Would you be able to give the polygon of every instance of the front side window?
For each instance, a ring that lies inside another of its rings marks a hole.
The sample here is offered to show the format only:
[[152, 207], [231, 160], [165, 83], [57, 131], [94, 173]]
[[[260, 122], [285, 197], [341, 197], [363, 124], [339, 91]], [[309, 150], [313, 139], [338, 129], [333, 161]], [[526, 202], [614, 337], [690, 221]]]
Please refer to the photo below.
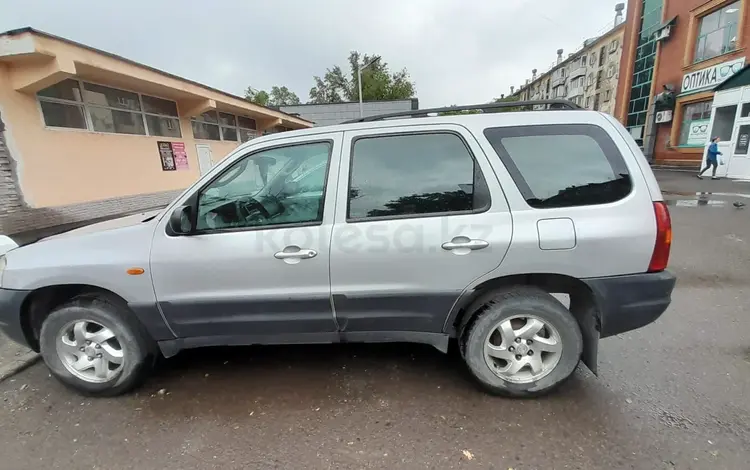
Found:
[[324, 191], [332, 145], [328, 142], [316, 142], [261, 151], [244, 157], [236, 162], [199, 192], [196, 228], [200, 231], [208, 231], [226, 229], [269, 227], [290, 224], [322, 222], [323, 212]]
[[700, 20], [695, 53], [694, 62], [699, 62], [705, 60], [727, 53], [736, 49], [739, 19], [740, 5], [741, 1], [737, 1], [701, 18]]
[[710, 122], [712, 100], [685, 105], [683, 109], [679, 141], [679, 146], [696, 147], [703, 147], [709, 139], [708, 127]]
[[486, 137], [507, 168], [529, 206], [540, 209], [603, 204], [619, 201], [630, 193], [632, 186], [627, 167], [617, 147], [604, 130], [595, 125], [571, 125], [525, 126], [519, 127], [489, 128], [484, 131]]
[[353, 144], [351, 161], [348, 212], [348, 220], [364, 220], [382, 217], [402, 217], [485, 211], [489, 206], [489, 191], [478, 166], [463, 140], [457, 135], [450, 133], [398, 135], [360, 138]]

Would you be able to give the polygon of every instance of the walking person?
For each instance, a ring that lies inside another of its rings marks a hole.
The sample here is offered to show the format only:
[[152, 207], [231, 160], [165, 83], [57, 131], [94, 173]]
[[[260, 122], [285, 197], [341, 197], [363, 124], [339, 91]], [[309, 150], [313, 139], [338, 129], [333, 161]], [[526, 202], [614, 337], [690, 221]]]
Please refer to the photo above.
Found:
[[718, 156], [723, 154], [718, 150], [718, 145], [717, 145], [720, 141], [720, 137], [714, 137], [712, 140], [707, 152], [706, 167], [700, 171], [697, 177], [702, 180], [703, 176], [703, 173], [707, 171], [709, 168], [713, 167], [712, 174], [712, 179], [717, 180], [716, 174], [717, 168], [719, 164]]

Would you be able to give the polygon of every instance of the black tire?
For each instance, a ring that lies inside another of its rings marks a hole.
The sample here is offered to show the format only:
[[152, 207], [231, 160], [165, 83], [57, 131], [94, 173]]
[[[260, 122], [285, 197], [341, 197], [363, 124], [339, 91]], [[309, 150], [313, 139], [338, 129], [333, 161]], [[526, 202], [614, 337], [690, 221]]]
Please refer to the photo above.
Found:
[[[40, 335], [40, 352], [52, 375], [65, 385], [84, 395], [100, 397], [109, 397], [124, 394], [142, 384], [151, 371], [158, 353], [157, 346], [123, 301], [103, 295], [82, 295], [57, 308], [44, 320]], [[122, 369], [119, 374], [107, 382], [101, 383], [88, 382], [71, 374], [63, 364], [57, 352], [56, 341], [63, 328], [72, 321], [87, 320], [94, 321], [112, 330], [121, 344], [124, 352], [124, 360]]]
[[[527, 286], [516, 286], [499, 290], [492, 298], [475, 312], [461, 334], [459, 344], [464, 359], [470, 372], [482, 389], [491, 394], [513, 397], [535, 397], [548, 393], [566, 381], [576, 369], [582, 353], [583, 341], [579, 326], [570, 312], [553, 296], [538, 288]], [[562, 344], [562, 350], [560, 360], [551, 372], [534, 382], [521, 384], [507, 381], [495, 374], [485, 360], [485, 340], [493, 328], [504, 319], [521, 314], [532, 314], [553, 326], [559, 333]]]

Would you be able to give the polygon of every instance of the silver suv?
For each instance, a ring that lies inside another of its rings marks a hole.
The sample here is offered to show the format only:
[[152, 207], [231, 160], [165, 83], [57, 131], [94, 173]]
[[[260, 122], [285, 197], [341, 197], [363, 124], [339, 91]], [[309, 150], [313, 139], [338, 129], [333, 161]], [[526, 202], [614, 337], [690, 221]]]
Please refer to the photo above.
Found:
[[243, 144], [163, 210], [92, 225], [9, 251], [1, 260], [0, 326], [9, 337], [40, 352], [54, 377], [84, 394], [111, 396], [128, 391], [143, 381], [159, 356], [170, 357], [187, 348], [222, 345], [359, 342], [412, 342], [429, 344], [446, 353], [453, 337], [475, 381], [490, 393], [512, 396], [539, 396], [567, 380], [581, 360], [595, 373], [599, 339], [638, 328], [656, 320], [667, 309], [676, 279], [666, 271], [671, 239], [671, 222], [657, 182], [638, 146], [618, 122], [605, 114], [577, 109], [567, 101], [534, 102], [546, 110], [498, 112], [508, 104], [482, 105], [484, 113], [430, 117], [431, 110], [369, 118], [340, 125], [269, 135]]

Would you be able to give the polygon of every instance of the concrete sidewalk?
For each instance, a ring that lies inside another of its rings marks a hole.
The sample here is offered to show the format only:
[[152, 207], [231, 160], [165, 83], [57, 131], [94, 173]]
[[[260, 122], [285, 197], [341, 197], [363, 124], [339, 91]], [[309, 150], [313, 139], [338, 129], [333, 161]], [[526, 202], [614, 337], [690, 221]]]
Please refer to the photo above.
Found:
[[697, 172], [676, 171], [666, 170], [654, 170], [654, 173], [666, 198], [670, 198], [674, 196], [697, 197], [704, 193], [715, 198], [737, 199], [750, 203], [750, 181], [734, 180], [724, 178], [717, 180], [713, 180], [709, 177], [705, 177], [701, 180], [696, 177]]

